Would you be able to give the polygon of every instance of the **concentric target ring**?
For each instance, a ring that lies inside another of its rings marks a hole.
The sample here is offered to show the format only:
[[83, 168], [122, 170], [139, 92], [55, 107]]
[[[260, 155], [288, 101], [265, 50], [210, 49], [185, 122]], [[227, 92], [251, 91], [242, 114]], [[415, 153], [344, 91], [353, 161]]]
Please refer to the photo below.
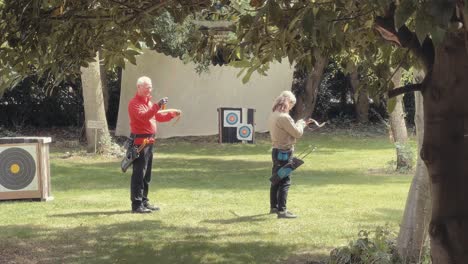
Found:
[[244, 126], [240, 126], [239, 129], [239, 137], [243, 139], [248, 138], [251, 136], [252, 132], [250, 127], [245, 125]]
[[24, 188], [28, 186], [33, 180], [35, 176], [36, 172], [36, 165], [34, 160], [30, 153], [25, 150], [21, 148], [13, 147], [14, 148], [9, 148], [0, 153], [0, 185], [1, 185], [8, 189], [15, 190], [19, 190]]
[[230, 125], [234, 125], [234, 124], [238, 123], [239, 118], [237, 114], [233, 113], [228, 113], [230, 114], [227, 114], [226, 118], [226, 122]]

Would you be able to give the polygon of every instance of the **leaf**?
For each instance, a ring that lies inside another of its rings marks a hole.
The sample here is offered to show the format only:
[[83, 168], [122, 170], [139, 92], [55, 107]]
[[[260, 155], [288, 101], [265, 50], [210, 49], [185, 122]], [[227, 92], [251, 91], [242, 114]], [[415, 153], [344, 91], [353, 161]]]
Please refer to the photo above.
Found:
[[131, 49], [126, 49], [128, 50], [124, 50], [126, 51], [124, 52], [126, 56], [137, 56], [141, 54], [139, 51]]
[[233, 61], [229, 63], [229, 65], [234, 67], [237, 68], [242, 68], [251, 67], [251, 62], [247, 60], [242, 60], [238, 61]]
[[251, 15], [247, 14], [248, 15], [243, 15], [239, 20], [239, 22], [240, 26], [245, 27], [249, 25], [252, 25], [254, 20], [254, 19]]
[[367, 20], [365, 23], [365, 27], [368, 28], [373, 28], [374, 24], [374, 21], [372, 20]]
[[242, 80], [242, 83], [245, 84], [249, 81], [252, 74], [255, 70], [255, 68], [253, 67], [249, 69], [245, 75]]
[[416, 3], [412, 0], [408, 0], [404, 1], [400, 1], [400, 3], [397, 7], [396, 11], [395, 12], [395, 27], [398, 29], [405, 24], [405, 23], [413, 14], [416, 10]]
[[274, 22], [277, 26], [278, 25], [281, 23], [282, 17], [282, 11], [279, 5], [276, 1], [269, 1], [268, 10], [268, 14], [270, 18], [270, 20]]
[[131, 55], [125, 55], [125, 57], [128, 61], [134, 65], [138, 64], [137, 63], [136, 61], [136, 57]]
[[387, 102], [387, 111], [388, 113], [392, 113], [395, 108], [396, 104], [396, 98], [389, 98]]
[[81, 61], [80, 66], [84, 68], [86, 68], [90, 65], [85, 61]]
[[247, 68], [242, 68], [241, 71], [235, 76], [238, 78], [245, 72]]
[[419, 11], [416, 17], [415, 26], [415, 28], [416, 34], [421, 45], [423, 43], [426, 37], [429, 33], [431, 28], [431, 24], [429, 20], [430, 19], [424, 11]]
[[445, 27], [449, 24], [451, 18], [454, 12], [455, 7], [455, 3], [456, 2], [448, 0], [450, 1], [434, 1], [429, 10], [429, 14], [435, 19], [435, 23], [440, 26]]
[[443, 40], [445, 36], [446, 30], [443, 29], [437, 26], [431, 29], [431, 37], [433, 42], [435, 46], [438, 46]]
[[302, 25], [304, 32], [309, 33], [307, 34], [312, 35], [313, 31], [314, 25], [315, 16], [313, 10], [309, 9], [305, 14], [302, 21]]
[[288, 32], [289, 31], [293, 30], [296, 26], [297, 23], [301, 17], [300, 15], [296, 15], [291, 21], [289, 24], [288, 28]]
[[343, 32], [347, 32], [347, 31], [349, 27], [349, 23], [346, 23], [343, 29]]

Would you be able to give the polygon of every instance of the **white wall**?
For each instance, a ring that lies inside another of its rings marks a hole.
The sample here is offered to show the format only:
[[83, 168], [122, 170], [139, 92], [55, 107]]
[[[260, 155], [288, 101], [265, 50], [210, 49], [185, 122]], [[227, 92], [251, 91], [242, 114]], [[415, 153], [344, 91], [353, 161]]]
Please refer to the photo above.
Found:
[[136, 82], [139, 76], [147, 76], [152, 79], [153, 87], [153, 102], [164, 96], [169, 96], [168, 108], [176, 108], [181, 109], [183, 113], [179, 122], [173, 125], [174, 121], [158, 124], [158, 138], [164, 138], [178, 136], [213, 135], [218, 133], [218, 118], [217, 107], [243, 107], [256, 109], [255, 116], [255, 132], [267, 132], [267, 119], [272, 107], [273, 100], [284, 90], [290, 90], [292, 80], [293, 70], [288, 63], [272, 64], [267, 76], [262, 76], [255, 73], [247, 84], [242, 84], [242, 76], [238, 77], [239, 69], [228, 67], [211, 66], [209, 73], [196, 74], [193, 63], [185, 64], [180, 60], [152, 51], [147, 51], [137, 58], [137, 66], [127, 63], [122, 76], [122, 83], [116, 135], [121, 136], [126, 136], [130, 133], [127, 109], [128, 102], [136, 94]]

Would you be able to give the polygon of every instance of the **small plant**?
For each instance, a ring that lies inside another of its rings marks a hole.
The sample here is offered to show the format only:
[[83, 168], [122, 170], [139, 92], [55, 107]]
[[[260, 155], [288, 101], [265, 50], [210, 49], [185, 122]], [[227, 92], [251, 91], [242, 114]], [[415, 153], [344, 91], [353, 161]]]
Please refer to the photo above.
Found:
[[413, 167], [414, 161], [413, 156], [413, 152], [410, 146], [407, 144], [396, 142], [395, 145], [397, 153], [397, 166], [396, 170], [400, 172], [405, 172], [410, 171]]
[[377, 227], [375, 231], [360, 230], [358, 234], [358, 239], [355, 241], [351, 241], [348, 246], [336, 248], [331, 251], [330, 256], [329, 264], [398, 264], [403, 263], [398, 255], [395, 243], [395, 235], [386, 227]]
[[110, 135], [103, 134], [100, 139], [100, 143], [99, 141], [101, 147], [98, 151], [99, 154], [101, 154], [118, 157], [123, 157], [125, 150], [110, 137]]

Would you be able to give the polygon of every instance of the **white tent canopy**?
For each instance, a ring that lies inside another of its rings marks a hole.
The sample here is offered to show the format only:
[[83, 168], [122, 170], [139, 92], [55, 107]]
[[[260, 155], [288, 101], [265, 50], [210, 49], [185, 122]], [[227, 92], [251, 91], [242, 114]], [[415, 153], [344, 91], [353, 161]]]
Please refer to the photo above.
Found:
[[180, 120], [174, 125], [174, 121], [158, 124], [158, 138], [164, 138], [178, 136], [194, 136], [218, 134], [218, 116], [217, 109], [221, 107], [233, 107], [252, 108], [256, 109], [255, 116], [255, 132], [267, 132], [267, 119], [272, 107], [273, 100], [284, 90], [290, 90], [293, 76], [293, 70], [288, 63], [272, 64], [267, 77], [254, 73], [247, 84], [242, 84], [241, 77], [236, 77], [240, 70], [232, 67], [211, 66], [208, 73], [197, 74], [194, 70], [194, 63], [185, 64], [180, 60], [152, 51], [148, 51], [137, 57], [137, 66], [127, 63], [123, 72], [119, 110], [115, 135], [120, 136], [128, 136], [130, 132], [127, 108], [129, 100], [136, 94], [136, 81], [141, 76], [147, 76], [152, 79], [153, 87], [153, 101], [155, 102], [162, 97], [169, 97], [167, 108], [174, 108], [181, 109], [183, 114]]

